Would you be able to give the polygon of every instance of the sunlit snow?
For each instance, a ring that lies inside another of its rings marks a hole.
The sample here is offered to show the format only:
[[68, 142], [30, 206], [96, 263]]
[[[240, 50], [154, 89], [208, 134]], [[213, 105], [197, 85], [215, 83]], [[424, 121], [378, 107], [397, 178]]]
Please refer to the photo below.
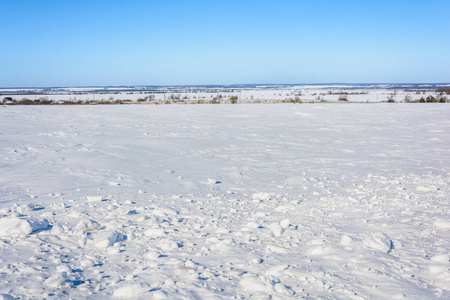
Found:
[[288, 299], [292, 298], [363, 299], [450, 299], [450, 215], [449, 188], [450, 105], [441, 104], [242, 104], [231, 105], [2, 106], [0, 113], [0, 298], [36, 299], [51, 298], [100, 299], [121, 298], [144, 299]]

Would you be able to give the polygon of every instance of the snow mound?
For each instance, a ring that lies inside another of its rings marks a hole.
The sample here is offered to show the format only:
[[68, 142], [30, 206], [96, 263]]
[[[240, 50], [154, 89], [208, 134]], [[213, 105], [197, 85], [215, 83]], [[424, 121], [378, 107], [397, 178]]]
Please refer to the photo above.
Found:
[[449, 263], [449, 256], [446, 254], [438, 254], [440, 255], [436, 255], [432, 257], [431, 258], [432, 261], [442, 263]]
[[8, 294], [0, 294], [0, 300], [13, 300], [16, 299]]
[[264, 284], [261, 280], [256, 277], [247, 277], [241, 280], [240, 280], [239, 284], [242, 290], [248, 292], [271, 293], [271, 289]]
[[0, 219], [0, 236], [6, 236], [23, 235], [30, 234], [39, 230], [47, 229], [50, 223], [46, 220], [27, 219], [23, 219], [16, 217], [12, 218], [4, 218]]
[[295, 211], [297, 207], [296, 206], [295, 204], [291, 203], [287, 203], [275, 208], [274, 210], [278, 212], [286, 213], [291, 211]]
[[101, 226], [98, 222], [91, 220], [87, 220], [87, 219], [85, 220], [80, 220], [77, 224], [75, 228], [79, 230], [88, 231], [93, 231], [97, 230], [101, 228]]
[[283, 273], [287, 268], [288, 270], [289, 265], [285, 264], [281, 265], [277, 265], [270, 268], [266, 270], [265, 269], [265, 274], [269, 276], [274, 276], [278, 277], [283, 274]]
[[289, 249], [283, 246], [273, 245], [274, 244], [270, 244], [266, 246], [266, 252], [278, 253], [279, 254], [289, 253], [290, 251]]
[[352, 244], [353, 243], [353, 239], [349, 236], [347, 235], [343, 235], [341, 238], [340, 243], [345, 246], [348, 246]]
[[146, 258], [152, 260], [158, 259], [161, 255], [162, 254], [157, 251], [150, 251], [152, 250], [148, 251], [145, 255]]
[[265, 201], [270, 200], [272, 196], [270, 195], [272, 194], [268, 193], [261, 192], [259, 193], [255, 193], [252, 195], [252, 199], [255, 200]]
[[328, 255], [334, 253], [334, 251], [332, 247], [328, 245], [315, 245], [306, 250], [306, 254], [315, 256]]
[[100, 202], [104, 200], [104, 197], [102, 196], [86, 196], [87, 202]]
[[386, 253], [390, 251], [392, 247], [392, 242], [388, 237], [386, 234], [379, 232], [378, 233], [374, 233], [369, 236], [368, 236], [363, 240], [363, 244], [366, 248], [378, 250]]
[[61, 225], [57, 224], [54, 224], [51, 231], [51, 234], [55, 235], [59, 235], [63, 233], [64, 233], [64, 229]]
[[128, 284], [123, 286], [119, 288], [114, 291], [114, 297], [123, 298], [133, 298], [143, 294], [149, 291], [150, 290], [150, 286], [148, 283], [142, 282], [138, 284]]
[[281, 283], [278, 283], [274, 285], [274, 287], [275, 291], [281, 294], [283, 294], [287, 296], [293, 296], [294, 294], [294, 292], [288, 288], [288, 287]]
[[433, 228], [436, 230], [450, 230], [450, 221], [440, 219], [433, 221]]
[[122, 215], [132, 215], [137, 214], [137, 212], [132, 206], [128, 205], [122, 205], [118, 208], [117, 212]]
[[57, 288], [58, 287], [71, 287], [73, 286], [73, 282], [67, 279], [67, 273], [65, 272], [60, 272], [62, 273], [57, 273], [52, 275], [52, 276], [45, 280], [45, 284], [46, 284], [51, 287]]
[[436, 187], [430, 186], [417, 186], [416, 189], [418, 192], [424, 192], [424, 193], [436, 191], [437, 189]]
[[113, 230], [105, 230], [97, 233], [94, 238], [94, 246], [97, 248], [106, 248], [113, 245], [119, 238], [120, 234], [117, 231]]
[[179, 212], [174, 209], [171, 208], [166, 206], [161, 206], [159, 207], [154, 209], [153, 211], [153, 215], [161, 217], [171, 216], [175, 216], [178, 215]]
[[144, 233], [145, 236], [152, 237], [161, 237], [166, 236], [166, 232], [165, 232], [164, 228], [149, 228], [151, 229], [147, 229]]
[[270, 229], [273, 236], [278, 237], [279, 237], [284, 233], [285, 229], [278, 223], [273, 223], [268, 226]]
[[292, 224], [290, 224], [290, 220], [288, 219], [284, 219], [280, 221], [280, 224], [283, 229], [285, 229], [290, 228], [288, 227]]

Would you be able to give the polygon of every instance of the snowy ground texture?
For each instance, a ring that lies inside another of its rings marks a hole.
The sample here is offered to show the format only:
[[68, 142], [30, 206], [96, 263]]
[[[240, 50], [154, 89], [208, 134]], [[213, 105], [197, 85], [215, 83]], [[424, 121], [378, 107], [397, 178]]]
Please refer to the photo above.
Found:
[[450, 106], [443, 104], [304, 104], [244, 105], [90, 106], [0, 107], [0, 293], [4, 299], [40, 299], [44, 298], [103, 299], [126, 297], [137, 299], [289, 299], [440, 299], [450, 298], [450, 216], [449, 187]]

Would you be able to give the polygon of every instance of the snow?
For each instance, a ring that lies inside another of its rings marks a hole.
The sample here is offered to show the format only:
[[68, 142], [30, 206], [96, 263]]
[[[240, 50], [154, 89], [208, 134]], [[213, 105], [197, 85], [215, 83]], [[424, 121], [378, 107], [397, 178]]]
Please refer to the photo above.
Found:
[[450, 230], [450, 222], [449, 220], [445, 220], [439, 219], [433, 222], [433, 227], [437, 230]]
[[123, 298], [134, 298], [147, 292], [151, 289], [149, 284], [144, 282], [137, 284], [130, 284], [124, 285], [114, 291], [114, 297]]
[[388, 252], [391, 250], [392, 246], [392, 242], [386, 235], [386, 234], [379, 232], [375, 232], [366, 237], [363, 241], [363, 245], [368, 248], [378, 250], [384, 252]]
[[93, 238], [93, 242], [95, 247], [100, 248], [107, 248], [113, 245], [119, 238], [120, 234], [115, 230], [105, 230], [97, 233]]
[[449, 198], [450, 168], [448, 152], [450, 137], [450, 107], [445, 104], [351, 104], [279, 104], [124, 106], [0, 106], [0, 282], [0, 299], [42, 299], [46, 298], [103, 299], [119, 298], [140, 299], [288, 299], [292, 298], [361, 299], [450, 299], [450, 207]]
[[23, 219], [16, 217], [5, 217], [0, 219], [0, 236], [27, 235], [42, 229], [46, 229], [49, 225], [47, 220]]

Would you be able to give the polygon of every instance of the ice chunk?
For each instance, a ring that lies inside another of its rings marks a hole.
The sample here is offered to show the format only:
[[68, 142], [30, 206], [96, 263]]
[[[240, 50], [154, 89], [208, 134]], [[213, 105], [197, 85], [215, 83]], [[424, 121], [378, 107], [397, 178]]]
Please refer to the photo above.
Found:
[[93, 261], [89, 259], [84, 259], [80, 261], [80, 265], [82, 269], [84, 269], [92, 267], [95, 265], [94, 261]]
[[32, 233], [39, 230], [48, 228], [49, 224], [48, 220], [24, 219], [16, 217], [11, 218], [0, 218], [0, 236], [5, 236], [24, 235]]
[[430, 273], [435, 274], [445, 273], [449, 271], [448, 270], [447, 266], [437, 265], [430, 265], [429, 268]]
[[374, 233], [369, 236], [366, 237], [363, 241], [363, 245], [368, 248], [378, 250], [384, 252], [388, 252], [391, 250], [392, 244], [391, 240], [390, 240], [386, 234], [379, 232], [378, 233]]
[[220, 241], [211, 245], [210, 249], [214, 252], [225, 252], [230, 250], [231, 249], [232, 249], [231, 245], [232, 241], [228, 239], [226, 240]]
[[157, 290], [152, 292], [152, 299], [158, 300], [161, 299], [169, 299], [169, 298], [166, 292], [162, 290]]
[[137, 211], [130, 205], [128, 205], [124, 204], [126, 205], [121, 205], [117, 210], [119, 214], [124, 215], [132, 215], [137, 214]]
[[276, 265], [278, 266], [274, 266], [266, 270], [265, 273], [267, 275], [273, 276], [277, 276], [277, 277], [281, 275], [289, 266], [290, 265]]
[[432, 192], [437, 190], [437, 188], [433, 186], [417, 186], [416, 189], [417, 191], [422, 192]]
[[268, 293], [272, 290], [271, 289], [265, 285], [262, 281], [255, 277], [246, 277], [239, 281], [239, 284], [242, 289], [248, 292], [253, 292]]
[[163, 217], [166, 215], [170, 216], [174, 216], [178, 215], [179, 212], [174, 209], [171, 208], [166, 206], [161, 206], [159, 207], [154, 209], [153, 212], [154, 215]]
[[221, 181], [214, 179], [209, 178], [208, 181], [208, 183], [213, 184], [220, 184], [221, 182]]
[[146, 258], [152, 260], [158, 259], [161, 255], [158, 251], [148, 251], [145, 255]]
[[51, 234], [56, 235], [61, 235], [59, 234], [64, 233], [64, 229], [60, 225], [56, 224], [52, 226]]
[[73, 282], [67, 279], [67, 274], [66, 272], [62, 272], [60, 273], [56, 273], [52, 275], [52, 276], [45, 280], [45, 282], [48, 286], [53, 287], [71, 287], [73, 286]]
[[157, 245], [162, 251], [171, 251], [179, 248], [179, 247], [178, 243], [171, 239], [164, 239], [164, 238], [160, 240]]
[[306, 254], [311, 255], [328, 255], [333, 253], [334, 251], [332, 247], [328, 245], [315, 245], [306, 250]]
[[[227, 229], [222, 227], [220, 227], [216, 229], [216, 233], [219, 234], [226, 234], [230, 233], [230, 230]], [[247, 225], [248, 227], [248, 224]]]
[[91, 220], [86, 219], [84, 220], [80, 220], [76, 226], [76, 229], [86, 231], [93, 231], [97, 230], [101, 228], [101, 226], [98, 222]]
[[450, 230], [450, 221], [440, 219], [433, 221], [433, 228], [436, 230]]
[[281, 221], [280, 222], [281, 227], [284, 227], [282, 228], [287, 229], [290, 225], [290, 220], [288, 219], [284, 219]]
[[284, 233], [285, 229], [278, 223], [273, 223], [268, 226], [270, 229], [274, 237], [279, 237]]
[[247, 228], [254, 229], [260, 227], [260, 225], [258, 223], [251, 221], [247, 223], [246, 226]]
[[286, 286], [285, 285], [281, 283], [276, 283], [278, 284], [275, 284], [274, 288], [276, 292], [289, 296], [293, 296], [294, 294], [294, 292]]
[[432, 257], [431, 258], [432, 261], [443, 263], [448, 263], [449, 261], [449, 256], [446, 254], [438, 254], [440, 255], [436, 255]]
[[87, 201], [90, 202], [100, 202], [104, 200], [104, 197], [102, 196], [86, 196]]
[[266, 252], [278, 253], [282, 254], [283, 253], [288, 253], [290, 252], [288, 248], [271, 244], [270, 244], [266, 246]]
[[97, 248], [106, 248], [113, 245], [117, 240], [119, 236], [118, 232], [114, 230], [103, 230], [105, 231], [101, 231], [95, 235], [94, 240], [94, 246]]
[[67, 274], [72, 272], [72, 270], [67, 264], [63, 264], [56, 267], [57, 271], [63, 273], [63, 272], [67, 273]]
[[252, 199], [257, 200], [265, 201], [266, 200], [270, 200], [271, 196], [271, 194], [267, 193], [266, 193], [260, 192], [262, 193], [255, 193], [252, 195]]
[[119, 288], [114, 291], [114, 297], [123, 298], [134, 298], [143, 294], [149, 291], [151, 288], [149, 284], [144, 282], [140, 282], [142, 283], [134, 284], [126, 284]]
[[348, 246], [352, 244], [353, 243], [353, 239], [349, 236], [347, 235], [343, 235], [341, 238], [340, 243], [345, 246]]
[[274, 210], [278, 212], [286, 213], [290, 211], [295, 211], [297, 206], [292, 203], [287, 203], [285, 204], [284, 204], [275, 208]]
[[16, 210], [20, 213], [23, 214], [25, 214], [29, 212], [37, 209], [39, 207], [36, 204], [32, 203], [27, 203], [29, 204], [21, 205], [17, 206]]
[[165, 232], [164, 228], [149, 228], [151, 229], [147, 229], [144, 233], [145, 236], [152, 237], [161, 237], [166, 236], [166, 232]]

